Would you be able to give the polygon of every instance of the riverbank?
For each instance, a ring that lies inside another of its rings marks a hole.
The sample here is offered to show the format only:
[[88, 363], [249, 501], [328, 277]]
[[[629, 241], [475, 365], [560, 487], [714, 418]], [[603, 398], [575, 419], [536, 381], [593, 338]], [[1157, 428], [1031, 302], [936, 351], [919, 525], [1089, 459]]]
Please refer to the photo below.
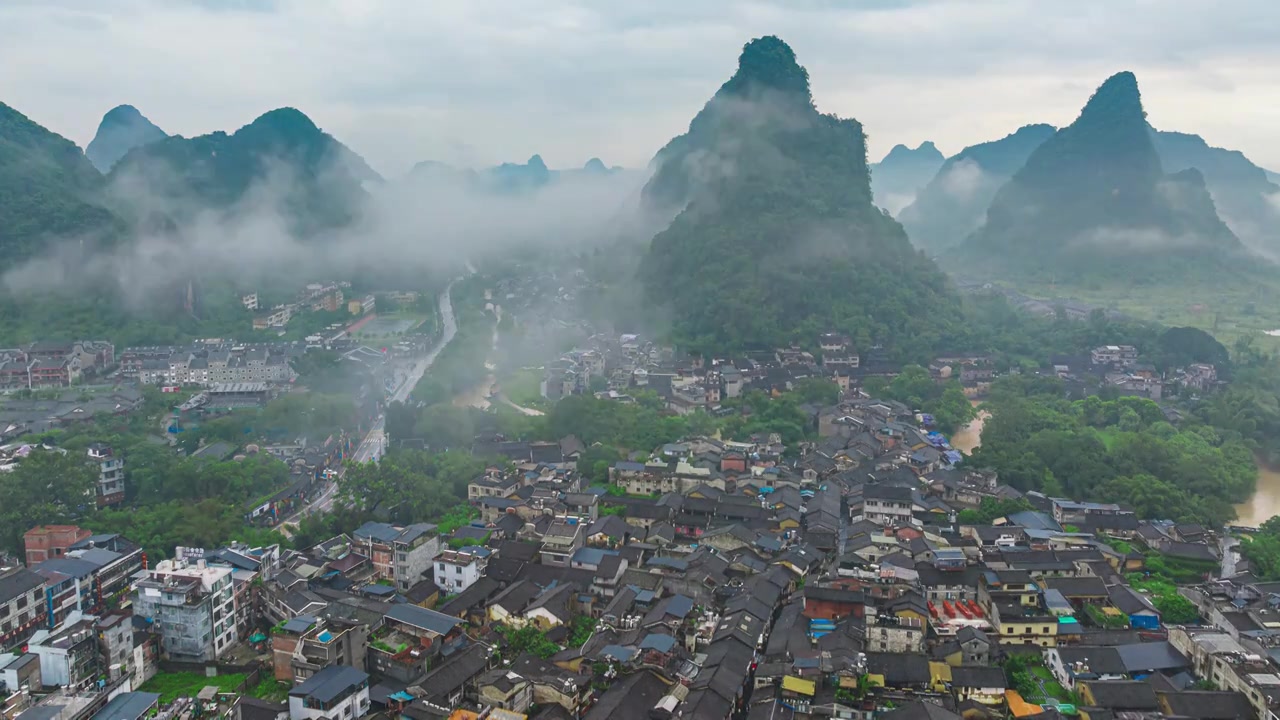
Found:
[[[980, 409], [976, 418], [952, 435], [949, 441], [953, 448], [968, 455], [981, 444], [981, 434], [986, 421], [990, 413]], [[971, 406], [978, 408], [981, 404], [981, 400], [970, 400]]]
[[1236, 524], [1256, 528], [1275, 515], [1280, 515], [1280, 470], [1265, 463], [1261, 457], [1255, 458], [1258, 469], [1258, 479], [1255, 493], [1248, 501], [1234, 506], [1237, 514]]

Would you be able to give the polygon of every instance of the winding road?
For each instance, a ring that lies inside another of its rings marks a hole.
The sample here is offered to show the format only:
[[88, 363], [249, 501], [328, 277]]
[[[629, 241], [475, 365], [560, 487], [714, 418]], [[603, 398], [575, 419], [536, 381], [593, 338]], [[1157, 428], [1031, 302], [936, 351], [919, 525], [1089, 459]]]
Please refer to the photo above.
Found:
[[[456, 279], [439, 294], [438, 304], [443, 322], [442, 334], [433, 348], [425, 355], [414, 363], [401, 385], [393, 392], [388, 401], [406, 402], [417, 383], [457, 333], [456, 317], [452, 308], [451, 291]], [[385, 414], [380, 414], [349, 460], [356, 463], [376, 462], [386, 448]], [[300, 518], [316, 511], [326, 511], [331, 509], [337, 491], [337, 483], [330, 481], [320, 495], [277, 526], [286, 536], [290, 535], [288, 526], [297, 524]], [[468, 274], [475, 273], [474, 267], [468, 263]], [[345, 467], [339, 470], [339, 474], [345, 471]]]

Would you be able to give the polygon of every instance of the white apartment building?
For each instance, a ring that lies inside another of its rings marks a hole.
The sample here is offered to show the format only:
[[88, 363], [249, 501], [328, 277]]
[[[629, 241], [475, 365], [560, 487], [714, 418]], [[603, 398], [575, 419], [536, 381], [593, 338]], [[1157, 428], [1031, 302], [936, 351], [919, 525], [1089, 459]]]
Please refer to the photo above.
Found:
[[456, 550], [446, 550], [435, 558], [435, 584], [449, 595], [459, 593], [471, 586], [483, 575], [490, 553], [488, 549], [481, 546], [471, 546]]

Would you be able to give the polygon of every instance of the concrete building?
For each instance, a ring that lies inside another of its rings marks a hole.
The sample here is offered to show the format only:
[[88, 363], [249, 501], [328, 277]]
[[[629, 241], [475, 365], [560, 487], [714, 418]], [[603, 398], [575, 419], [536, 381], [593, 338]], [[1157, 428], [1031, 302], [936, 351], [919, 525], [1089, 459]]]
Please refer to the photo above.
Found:
[[0, 574], [0, 645], [7, 647], [17, 644], [31, 635], [38, 628], [44, 626], [46, 615], [44, 600], [44, 578], [25, 568], [14, 568]]
[[354, 720], [367, 714], [370, 708], [368, 674], [349, 666], [333, 665], [321, 670], [289, 691], [289, 720]]
[[73, 692], [85, 689], [96, 681], [102, 670], [99, 652], [97, 634], [95, 630], [96, 618], [75, 613], [63, 624], [53, 630], [42, 629], [34, 634], [28, 644], [28, 651], [40, 657], [41, 678], [45, 684], [65, 687]]
[[130, 578], [142, 568], [142, 548], [117, 534], [90, 535], [69, 547], [63, 555], [46, 560], [31, 567], [32, 571], [45, 579], [44, 604], [49, 615], [47, 622], [50, 629], [63, 621], [74, 611], [97, 614], [108, 608], [117, 606], [122, 595], [127, 592]]
[[180, 561], [165, 560], [157, 564], [147, 577], [136, 584], [133, 604], [135, 616], [144, 618], [160, 638], [160, 650], [168, 659], [192, 662], [205, 662], [217, 659], [239, 640], [235, 616], [232, 569], [224, 567], [210, 567], [200, 560], [194, 566]]
[[367, 522], [353, 532], [354, 545], [369, 558], [379, 578], [393, 580], [399, 592], [404, 592], [423, 579], [425, 573], [431, 569], [432, 560], [439, 554], [441, 548], [436, 526], [428, 523], [417, 523], [403, 528], [385, 523]]
[[449, 594], [457, 594], [469, 588], [482, 577], [491, 552], [483, 546], [470, 546], [455, 550], [446, 550], [435, 558], [435, 583], [440, 589]]
[[99, 508], [118, 504], [124, 501], [125, 493], [124, 464], [123, 458], [115, 454], [110, 446], [100, 443], [94, 443], [89, 446], [87, 453], [90, 460], [98, 466], [99, 473], [96, 488], [96, 503]]
[[23, 535], [26, 563], [30, 567], [49, 559], [64, 556], [71, 546], [90, 537], [91, 532], [74, 525], [40, 525], [29, 530]]

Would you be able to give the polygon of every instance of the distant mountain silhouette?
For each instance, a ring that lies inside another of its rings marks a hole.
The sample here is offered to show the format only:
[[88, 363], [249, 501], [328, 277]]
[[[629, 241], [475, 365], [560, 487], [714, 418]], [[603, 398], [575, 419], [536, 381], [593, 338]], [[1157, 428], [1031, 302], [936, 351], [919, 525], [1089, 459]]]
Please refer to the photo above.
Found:
[[[108, 175], [120, 202], [127, 205], [140, 196], [150, 205], [159, 200], [167, 203], [163, 211], [178, 221], [192, 212], [207, 209], [226, 209], [244, 201], [266, 202], [285, 212], [294, 231], [303, 235], [353, 222], [367, 196], [363, 184], [380, 179], [362, 158], [316, 126], [304, 113], [290, 107], [268, 112], [232, 134], [217, 132], [189, 139], [174, 136], [130, 150]], [[248, 199], [251, 190], [259, 195]]]
[[944, 163], [944, 157], [932, 142], [924, 142], [914, 150], [900, 144], [892, 148], [882, 161], [870, 166], [875, 204], [895, 214], [914, 199], [916, 195], [937, 173]]
[[1031, 152], [1056, 132], [1051, 125], [1040, 124], [1025, 126], [1001, 139], [968, 147], [945, 161], [937, 173], [896, 216], [902, 223], [915, 247], [934, 251], [955, 245], [983, 223], [987, 209], [1000, 187], [1024, 165]]
[[141, 114], [136, 108], [130, 105], [120, 105], [107, 112], [101, 120], [95, 136], [85, 150], [85, 155], [100, 172], [106, 174], [126, 154], [132, 149], [169, 137], [166, 133]]
[[1032, 152], [1023, 167], [999, 190], [987, 212], [985, 223], [965, 240], [960, 249], [971, 260], [992, 268], [1051, 275], [1068, 280], [1089, 275], [1136, 276], [1207, 272], [1242, 253], [1242, 245], [1217, 215], [1201, 173], [1193, 168], [1165, 176], [1146, 120], [1134, 74], [1122, 71], [1108, 79], [1090, 99], [1075, 122], [1057, 132]]

